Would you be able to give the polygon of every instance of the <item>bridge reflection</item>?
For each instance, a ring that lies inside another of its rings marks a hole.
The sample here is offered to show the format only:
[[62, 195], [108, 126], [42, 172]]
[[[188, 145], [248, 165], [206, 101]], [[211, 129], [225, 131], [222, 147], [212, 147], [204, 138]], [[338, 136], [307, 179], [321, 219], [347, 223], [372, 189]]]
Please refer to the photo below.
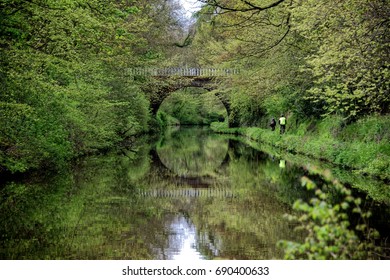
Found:
[[234, 191], [224, 188], [185, 188], [181, 189], [163, 189], [143, 190], [139, 192], [139, 196], [150, 197], [163, 197], [161, 198], [167, 197], [171, 198], [180, 197], [215, 197], [232, 198], [238, 195], [233, 192]]
[[193, 128], [187, 129], [183, 128], [178, 131], [173, 131], [160, 140], [159, 144], [149, 152], [153, 170], [149, 179], [151, 183], [150, 185], [157, 186], [153, 189], [145, 189], [139, 190], [138, 195], [146, 197], [186, 197], [188, 198], [209, 197], [232, 198], [236, 196], [230, 188], [225, 176], [230, 159], [229, 152], [229, 140], [221, 136], [210, 133], [209, 129], [201, 128]]

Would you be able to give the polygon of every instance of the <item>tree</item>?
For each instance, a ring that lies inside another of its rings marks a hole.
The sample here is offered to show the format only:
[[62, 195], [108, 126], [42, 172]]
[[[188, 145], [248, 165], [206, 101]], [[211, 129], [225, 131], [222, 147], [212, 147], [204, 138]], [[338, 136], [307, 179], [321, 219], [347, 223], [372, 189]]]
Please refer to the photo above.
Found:
[[175, 21], [170, 20], [174, 2], [162, 0], [148, 1], [124, 1], [86, 0], [74, 1], [60, 0], [2, 1], [0, 3], [0, 58], [1, 83], [0, 94], [0, 167], [2, 171], [21, 172], [44, 165], [54, 167], [64, 163], [72, 157], [109, 148], [125, 138], [146, 130], [149, 117], [149, 105], [146, 95], [142, 92], [138, 83], [123, 70], [137, 66], [150, 65], [163, 57], [163, 50], [158, 43], [175, 35]]
[[302, 63], [306, 50], [305, 42], [295, 32], [291, 32], [291, 1], [276, 1], [272, 3], [264, 1], [203, 1], [208, 4], [203, 7], [199, 16], [198, 27], [198, 32], [193, 44], [199, 59], [204, 63], [216, 65], [220, 67], [240, 68], [241, 75], [221, 84], [220, 90], [225, 93], [230, 101], [232, 114], [229, 119], [234, 121], [237, 125], [260, 125], [262, 116], [276, 113], [268, 106], [276, 95], [280, 100], [279, 104], [287, 104], [278, 108], [278, 115], [281, 110], [294, 108], [294, 103], [299, 102], [298, 95], [302, 93], [307, 86], [307, 82], [299, 72], [299, 67]]
[[[254, 118], [259, 118], [262, 114], [273, 115], [276, 110], [269, 110], [270, 105], [281, 104], [279, 110], [287, 109], [304, 117], [318, 117], [328, 114], [339, 114], [350, 120], [356, 120], [364, 115], [376, 113], [385, 114], [389, 112], [389, 40], [387, 31], [389, 26], [389, 8], [384, 1], [341, 1], [335, 0], [327, 3], [316, 1], [253, 1], [205, 0], [206, 5], [203, 9], [202, 22], [199, 26], [195, 44], [204, 45], [203, 52], [199, 52], [202, 60], [219, 65], [234, 65], [245, 70], [245, 74], [225, 87], [225, 92], [229, 92], [233, 101], [232, 112], [239, 114], [242, 123], [248, 122], [248, 117], [254, 114], [253, 108], [245, 104], [263, 107]], [[235, 103], [241, 107], [235, 108]]]
[[360, 0], [358, 1], [331, 1], [331, 3], [318, 3], [318, 1], [304, 1], [296, 2], [292, 9], [292, 16], [293, 28], [313, 45], [313, 51], [308, 54], [306, 58], [307, 64], [304, 71], [313, 77], [315, 84], [309, 91], [313, 102], [326, 103], [325, 107], [328, 113], [340, 113], [347, 117], [355, 119], [361, 115], [375, 113], [389, 113], [389, 90], [389, 32], [388, 34], [390, 9], [386, 1], [374, 1]]

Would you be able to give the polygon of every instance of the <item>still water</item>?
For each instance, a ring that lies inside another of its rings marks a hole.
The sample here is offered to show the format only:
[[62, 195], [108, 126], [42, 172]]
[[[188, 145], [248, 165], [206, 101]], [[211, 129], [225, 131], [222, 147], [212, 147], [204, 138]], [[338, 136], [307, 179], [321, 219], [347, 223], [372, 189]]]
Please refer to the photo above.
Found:
[[[208, 259], [282, 259], [283, 253], [276, 245], [279, 240], [298, 240], [302, 238], [282, 215], [292, 212], [291, 205], [298, 198], [306, 199], [311, 196], [300, 184], [300, 177], [307, 172], [307, 166], [302, 168], [303, 160], [295, 157], [252, 148], [241, 141], [213, 133], [206, 128], [183, 128], [170, 130], [156, 142], [145, 139], [130, 149], [123, 149], [118, 153], [84, 158], [65, 171], [43, 178], [39, 176], [8, 182], [1, 187], [0, 216], [0, 259], [176, 259], [185, 260]], [[374, 211], [374, 221], [382, 234], [389, 231], [389, 203], [386, 199], [386, 187], [376, 182], [359, 181], [354, 177], [352, 184], [370, 187], [364, 190], [355, 190], [359, 195], [363, 196]], [[343, 172], [337, 172], [342, 178]]]

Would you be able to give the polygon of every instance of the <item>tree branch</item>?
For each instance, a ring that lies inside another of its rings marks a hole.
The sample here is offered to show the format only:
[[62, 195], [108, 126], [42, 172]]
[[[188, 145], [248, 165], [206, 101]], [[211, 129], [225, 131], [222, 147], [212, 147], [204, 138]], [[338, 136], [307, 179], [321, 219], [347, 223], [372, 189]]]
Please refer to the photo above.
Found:
[[254, 4], [249, 1], [243, 0], [239, 1], [245, 4], [245, 6], [241, 8], [235, 8], [227, 5], [223, 5], [220, 1], [216, 0], [201, 0], [200, 2], [204, 3], [205, 4], [216, 8], [220, 8], [221, 10], [233, 12], [241, 12], [258, 11], [262, 11], [270, 9], [275, 7], [288, 0], [279, 0], [268, 5], [263, 7], [258, 6]]

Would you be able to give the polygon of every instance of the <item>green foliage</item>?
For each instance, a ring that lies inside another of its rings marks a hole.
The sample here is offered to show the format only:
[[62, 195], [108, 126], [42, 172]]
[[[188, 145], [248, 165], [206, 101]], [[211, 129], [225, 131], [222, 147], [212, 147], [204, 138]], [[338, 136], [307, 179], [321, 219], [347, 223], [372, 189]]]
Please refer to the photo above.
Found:
[[291, 117], [295, 118], [294, 123], [297, 119], [300, 122], [314, 117], [318, 117], [324, 112], [322, 108], [315, 104], [310, 102], [301, 96], [305, 96], [305, 94], [301, 87], [293, 84], [288, 84], [278, 87], [274, 87], [264, 99], [260, 105], [263, 109], [267, 118], [267, 122], [272, 117], [278, 118], [281, 114], [290, 114], [290, 123], [292, 123]]
[[307, 114], [309, 105], [302, 108], [299, 96], [310, 81], [299, 72], [299, 67], [302, 63], [306, 49], [300, 41], [299, 35], [289, 33], [289, 9], [283, 4], [263, 12], [259, 10], [248, 8], [247, 12], [232, 12], [248, 5], [244, 3], [225, 2], [225, 5], [233, 9], [225, 14], [223, 8], [214, 16], [209, 16], [211, 6], [219, 4], [213, 3], [203, 8], [206, 14], [199, 18], [199, 31], [194, 41], [194, 48], [199, 49], [198, 56], [201, 62], [205, 61], [219, 67], [230, 67], [240, 69], [240, 74], [228, 81], [223, 81], [219, 90], [225, 94], [231, 105], [229, 118], [229, 122], [237, 126], [259, 126], [265, 115], [272, 116], [277, 116], [284, 112], [292, 111]]
[[263, 10], [259, 8], [261, 4], [250, 6], [249, 2], [219, 1], [204, 1], [210, 4], [203, 7], [204, 13], [198, 16], [198, 32], [194, 40], [194, 47], [201, 62], [211, 64], [241, 68], [241, 76], [222, 86], [232, 103], [230, 120], [237, 125], [259, 125], [258, 120], [264, 117], [268, 118], [290, 112], [294, 113], [299, 120], [313, 117], [318, 118], [328, 115], [339, 115], [352, 122], [370, 114], [388, 114], [390, 106], [389, 83], [389, 20], [390, 10], [386, 2], [378, 0], [372, 1], [366, 0], [330, 1], [323, 3], [313, 0], [290, 3], [283, 1], [274, 7]]
[[323, 103], [328, 114], [338, 113], [356, 120], [362, 115], [375, 112], [384, 113], [388, 112], [390, 102], [388, 93], [389, 87], [389, 60], [388, 51], [389, 47], [388, 34], [390, 9], [385, 1], [352, 0], [344, 1], [335, 1], [319, 4], [318, 1], [311, 0], [293, 4], [292, 10], [293, 29], [303, 36], [313, 45], [313, 50], [306, 58], [307, 63], [304, 67], [305, 71], [314, 79], [314, 85], [308, 92], [313, 103]]
[[226, 119], [226, 109], [219, 99], [211, 93], [204, 92], [203, 90], [188, 88], [190, 89], [181, 90], [173, 93], [164, 100], [160, 107], [158, 114], [159, 117], [162, 122], [166, 122], [170, 125], [184, 124], [185, 125], [206, 125], [212, 122]]
[[260, 118], [263, 114], [261, 107], [261, 100], [257, 94], [252, 92], [244, 91], [240, 91], [235, 93], [231, 93], [230, 95], [231, 115], [228, 117], [234, 119], [234, 122], [244, 126], [258, 125]]
[[[364, 115], [389, 113], [389, 88], [388, 27], [389, 8], [383, 1], [353, 0], [322, 3], [313, 0], [290, 3], [284, 1], [268, 10], [248, 9], [248, 2], [222, 1], [232, 10], [215, 9], [216, 1], [211, 1], [202, 8], [205, 14], [199, 13], [196, 24], [183, 36], [185, 28], [175, 13], [179, 10], [178, 2], [160, 0], [120, 1], [86, 0], [74, 1], [35, 0], [37, 1], [2, 1], [0, 5], [0, 108], [1, 112], [0, 169], [14, 172], [23, 171], [40, 166], [61, 164], [73, 156], [109, 148], [126, 138], [146, 131], [151, 122], [148, 104], [158, 98], [153, 90], [160, 81], [151, 81], [127, 75], [124, 69], [154, 65], [158, 62], [168, 65], [184, 65], [239, 68], [241, 74], [219, 83], [218, 94], [230, 102], [229, 124], [237, 126], [266, 126], [269, 118], [284, 113], [289, 115], [288, 130], [301, 128], [299, 135], [304, 136], [306, 122], [324, 115], [337, 115], [352, 121], [363, 119]], [[314, 141], [293, 142], [291, 150], [313, 149], [314, 153], [344, 165], [352, 165], [368, 173], [388, 172], [387, 122], [374, 123], [375, 117], [366, 124], [356, 122], [371, 130], [361, 131], [361, 135], [375, 135], [380, 155], [374, 145], [363, 146], [370, 139], [361, 139], [353, 150], [363, 151], [360, 157], [348, 151], [341, 153], [323, 145], [336, 145], [340, 150], [344, 145], [332, 140], [333, 135], [319, 133], [321, 139]], [[165, 114], [174, 118], [169, 120], [161, 114], [157, 122], [206, 124], [226, 117], [224, 110], [208, 97], [204, 99], [189, 95], [175, 99], [166, 109]], [[350, 131], [344, 130], [339, 136], [345, 143], [355, 129], [351, 126]], [[329, 133], [339, 134], [339, 128]]]
[[267, 129], [259, 128], [229, 128], [224, 124], [212, 124], [211, 128], [218, 132], [240, 134], [257, 141], [264, 142], [287, 151], [306, 155], [352, 169], [354, 173], [363, 174], [367, 174], [378, 177], [382, 179], [389, 179], [390, 169], [390, 146], [388, 140], [390, 136], [385, 124], [388, 123], [388, 116], [381, 117], [369, 117], [362, 119], [357, 123], [346, 125], [342, 118], [338, 117], [330, 117], [322, 121], [314, 120], [308, 120], [295, 126], [291, 118], [287, 117], [287, 123], [286, 134], [281, 135], [276, 131], [271, 131], [269, 127]]
[[338, 137], [344, 141], [348, 141], [352, 139], [355, 141], [363, 142], [367, 143], [374, 142], [378, 144], [384, 143], [390, 139], [390, 118], [387, 116], [382, 116], [376, 115], [360, 119], [355, 122], [350, 124], [341, 130], [340, 129]]
[[[322, 189], [317, 187], [315, 183], [306, 177], [302, 177], [302, 186], [306, 186], [306, 189], [315, 191], [315, 197], [311, 199], [309, 203], [298, 200], [294, 203], [293, 208], [303, 213], [300, 215], [287, 215], [288, 220], [297, 224], [296, 229], [302, 230], [306, 233], [306, 237], [303, 243], [287, 241], [282, 241], [278, 243], [285, 251], [285, 259], [306, 259], [327, 260], [334, 259], [338, 260], [343, 259], [376, 259], [380, 252], [379, 248], [375, 246], [374, 241], [380, 235], [377, 231], [368, 227], [367, 220], [372, 213], [363, 211], [360, 205], [362, 199], [353, 197], [350, 190], [343, 186], [328, 173], [325, 174], [327, 185], [322, 187]], [[351, 225], [348, 213], [351, 212], [359, 216], [359, 223], [356, 225]], [[359, 235], [363, 236], [363, 240], [359, 238]]]
[[[92, 0], [70, 1], [38, 0], [33, 2], [29, 1], [2, 1], [0, 15], [0, 77], [1, 81], [0, 96], [0, 171], [21, 172], [44, 166], [56, 167], [63, 164], [72, 157], [111, 148], [126, 138], [147, 131], [150, 119], [149, 104], [147, 96], [141, 91], [140, 86], [131, 76], [127, 75], [125, 69], [147, 65], [162, 57], [161, 41], [173, 38], [180, 28], [171, 16], [176, 7], [172, 4], [161, 6], [161, 1], [138, 1], [136, 5], [127, 1], [112, 1]], [[162, 31], [171, 30], [168, 35]]]
[[220, 132], [231, 131], [234, 129], [229, 129], [227, 123], [219, 122], [214, 122], [210, 124], [210, 128], [215, 131]]
[[159, 111], [158, 112], [157, 117], [156, 117], [160, 127], [164, 130], [165, 129], [169, 126], [176, 126], [180, 125], [180, 121], [172, 116], [167, 114], [165, 111], [161, 110]]

